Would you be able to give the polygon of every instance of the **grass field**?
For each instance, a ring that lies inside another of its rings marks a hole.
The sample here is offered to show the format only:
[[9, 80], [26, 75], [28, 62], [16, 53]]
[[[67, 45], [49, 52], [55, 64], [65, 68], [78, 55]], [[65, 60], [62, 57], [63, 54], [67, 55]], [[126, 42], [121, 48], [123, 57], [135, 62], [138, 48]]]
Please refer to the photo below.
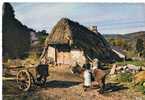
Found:
[[121, 65], [125, 63], [126, 64], [132, 64], [138, 66], [145, 66], [145, 61], [126, 61], [124, 62], [116, 62], [116, 64], [121, 64]]

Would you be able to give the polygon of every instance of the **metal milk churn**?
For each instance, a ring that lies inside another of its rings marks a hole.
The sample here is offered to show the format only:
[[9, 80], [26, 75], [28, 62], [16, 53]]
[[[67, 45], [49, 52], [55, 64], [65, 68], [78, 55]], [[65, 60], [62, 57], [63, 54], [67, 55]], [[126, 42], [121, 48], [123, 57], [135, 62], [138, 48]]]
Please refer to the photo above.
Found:
[[85, 70], [84, 73], [84, 86], [91, 86], [91, 75], [90, 70]]

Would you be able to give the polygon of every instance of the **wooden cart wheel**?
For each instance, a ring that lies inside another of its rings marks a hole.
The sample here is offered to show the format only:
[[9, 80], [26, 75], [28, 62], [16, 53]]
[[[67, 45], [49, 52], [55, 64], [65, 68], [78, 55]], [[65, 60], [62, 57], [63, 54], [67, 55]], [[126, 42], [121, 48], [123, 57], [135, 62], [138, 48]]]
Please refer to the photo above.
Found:
[[46, 81], [46, 76], [39, 76], [41, 77], [37, 77], [37, 84], [42, 86], [45, 85]]
[[46, 76], [43, 76], [41, 80], [41, 84], [42, 86], [45, 85], [46, 81]]
[[19, 89], [24, 90], [22, 91], [26, 91], [30, 88], [31, 84], [31, 77], [28, 71], [26, 70], [22, 70], [18, 72], [17, 75], [17, 82]]

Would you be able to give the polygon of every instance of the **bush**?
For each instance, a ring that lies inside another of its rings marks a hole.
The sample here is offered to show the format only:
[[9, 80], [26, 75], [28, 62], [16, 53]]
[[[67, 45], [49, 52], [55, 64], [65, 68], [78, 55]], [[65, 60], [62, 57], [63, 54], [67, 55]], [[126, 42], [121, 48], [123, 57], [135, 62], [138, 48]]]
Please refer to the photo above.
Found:
[[118, 82], [131, 82], [133, 77], [132, 73], [121, 73], [116, 76], [118, 78], [116, 78]]

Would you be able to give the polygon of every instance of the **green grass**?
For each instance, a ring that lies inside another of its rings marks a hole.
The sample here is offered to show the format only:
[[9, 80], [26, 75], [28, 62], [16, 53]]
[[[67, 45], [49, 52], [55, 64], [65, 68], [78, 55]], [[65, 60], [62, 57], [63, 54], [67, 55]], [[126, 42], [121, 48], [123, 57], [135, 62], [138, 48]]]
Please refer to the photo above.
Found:
[[[125, 64], [132, 64], [138, 66], [145, 66], [145, 61], [125, 61]], [[122, 62], [116, 62], [116, 64], [120, 64], [123, 65], [124, 64], [123, 60]]]
[[145, 81], [145, 80], [141, 82], [137, 85], [137, 90], [143, 93], [144, 95], [145, 93], [145, 86], [144, 88], [143, 84]]
[[131, 82], [132, 80], [133, 75], [130, 73], [119, 73], [121, 74], [117, 74], [116, 79], [117, 82]]

